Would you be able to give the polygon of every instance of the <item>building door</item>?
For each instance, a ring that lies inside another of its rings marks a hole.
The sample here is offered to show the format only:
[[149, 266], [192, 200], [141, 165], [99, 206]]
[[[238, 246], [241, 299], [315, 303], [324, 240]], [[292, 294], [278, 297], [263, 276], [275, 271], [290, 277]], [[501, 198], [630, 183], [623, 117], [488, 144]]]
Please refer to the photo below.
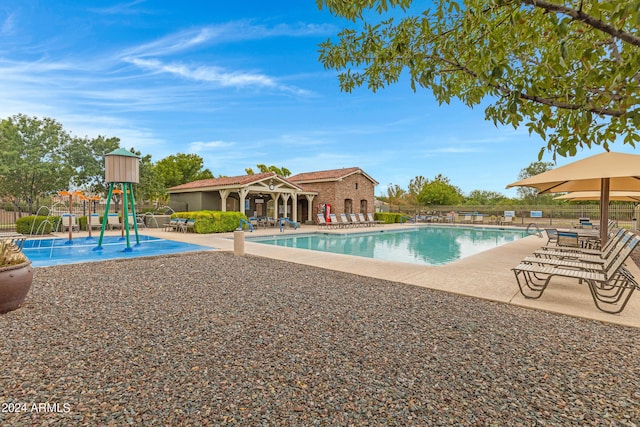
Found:
[[353, 213], [352, 200], [353, 199], [345, 199], [344, 202], [344, 213], [349, 214]]

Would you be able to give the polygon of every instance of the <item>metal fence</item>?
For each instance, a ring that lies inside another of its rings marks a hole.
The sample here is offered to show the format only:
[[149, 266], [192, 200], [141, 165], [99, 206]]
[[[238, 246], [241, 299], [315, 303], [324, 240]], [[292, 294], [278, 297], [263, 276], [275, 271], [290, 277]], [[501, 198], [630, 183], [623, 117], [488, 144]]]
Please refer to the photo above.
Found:
[[[508, 205], [498, 206], [434, 206], [430, 207], [398, 205], [384, 205], [377, 207], [376, 211], [403, 213], [411, 217], [425, 215], [445, 216], [449, 213], [454, 212], [459, 216], [467, 213], [476, 214], [482, 214], [488, 221], [502, 217], [507, 212], [513, 212], [515, 225], [524, 225], [535, 223], [541, 225], [570, 225], [577, 222], [579, 218], [589, 218], [594, 221], [599, 221], [600, 212], [598, 204], [573, 204], [575, 205], [531, 206], [512, 206]], [[634, 228], [634, 218], [640, 219], [640, 205], [628, 203], [612, 203], [609, 208], [609, 218], [617, 221], [620, 226]], [[17, 219], [30, 214], [19, 210], [9, 210], [5, 205], [5, 209], [0, 208], [0, 231], [15, 231]], [[33, 210], [45, 216], [49, 213], [57, 216], [70, 211], [66, 205], [59, 205], [53, 208], [41, 207]], [[136, 204], [136, 213], [148, 212], [165, 213], [172, 210], [163, 206], [159, 207], [147, 205]], [[89, 212], [87, 204], [80, 203], [74, 205], [72, 209], [76, 216], [86, 216]], [[106, 205], [98, 204], [90, 210], [103, 215]], [[110, 204], [109, 213], [118, 213], [118, 208], [121, 212], [123, 207]]]
[[[434, 206], [430, 207], [398, 205], [383, 205], [378, 211], [403, 213], [411, 217], [432, 215], [443, 216], [453, 212], [460, 216], [466, 214], [481, 214], [488, 220], [502, 218], [506, 213], [513, 213], [515, 225], [527, 225], [531, 223], [560, 226], [571, 225], [578, 222], [579, 218], [588, 218], [597, 223], [600, 219], [600, 209], [598, 204], [584, 204], [582, 205], [522, 206], [505, 205], [501, 206]], [[629, 203], [617, 203], [609, 205], [609, 218], [618, 222], [619, 226], [633, 228], [635, 218], [640, 219], [640, 205]]]
[[[34, 215], [48, 216], [49, 215], [60, 216], [64, 213], [69, 213], [69, 207], [64, 204], [57, 204], [53, 206], [45, 206], [35, 207], [30, 215], [25, 209], [14, 209], [9, 206], [0, 206], [0, 232], [7, 232], [16, 231], [16, 221], [20, 218], [25, 216]], [[142, 213], [147, 212], [166, 213], [166, 211], [170, 211], [170, 207], [159, 206], [159, 207], [141, 204], [136, 204], [136, 213]], [[73, 203], [71, 212], [78, 217], [89, 215], [89, 207], [87, 203]], [[105, 214], [106, 204], [96, 203], [91, 209], [91, 213]], [[118, 205], [111, 203], [109, 209], [109, 213], [122, 213], [123, 209], [122, 205]]]

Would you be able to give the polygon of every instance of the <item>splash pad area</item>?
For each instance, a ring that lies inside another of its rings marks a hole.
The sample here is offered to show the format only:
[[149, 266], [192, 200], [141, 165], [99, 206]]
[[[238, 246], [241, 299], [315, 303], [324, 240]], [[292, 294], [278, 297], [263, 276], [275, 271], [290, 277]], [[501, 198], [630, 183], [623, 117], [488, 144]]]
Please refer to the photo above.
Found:
[[139, 243], [130, 246], [126, 240], [119, 236], [104, 236], [102, 240], [101, 249], [97, 250], [98, 239], [91, 237], [76, 237], [72, 240], [65, 238], [29, 239], [24, 243], [23, 251], [35, 267], [43, 267], [68, 264], [93, 262], [117, 259], [124, 259], [173, 254], [180, 253], [210, 250], [214, 248], [142, 235], [139, 235]]

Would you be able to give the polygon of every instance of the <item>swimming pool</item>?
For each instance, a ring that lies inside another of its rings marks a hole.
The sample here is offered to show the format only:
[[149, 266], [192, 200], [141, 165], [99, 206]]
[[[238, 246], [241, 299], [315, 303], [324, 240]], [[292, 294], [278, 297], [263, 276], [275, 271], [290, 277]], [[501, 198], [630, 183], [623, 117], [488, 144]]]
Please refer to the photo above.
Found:
[[94, 250], [97, 246], [98, 238], [79, 238], [71, 240], [64, 238], [26, 240], [22, 250], [35, 267], [42, 267], [66, 264], [92, 262], [123, 258], [131, 258], [208, 250], [214, 248], [139, 235], [140, 244], [136, 245], [135, 237], [130, 240], [131, 251], [124, 252], [127, 243], [121, 236], [103, 236], [102, 250]]
[[482, 229], [478, 228], [425, 226], [410, 229], [343, 234], [320, 233], [292, 236], [275, 236], [251, 238], [247, 241], [273, 245], [351, 255], [384, 260], [413, 263], [432, 266], [446, 264], [525, 237], [527, 233], [521, 230]]

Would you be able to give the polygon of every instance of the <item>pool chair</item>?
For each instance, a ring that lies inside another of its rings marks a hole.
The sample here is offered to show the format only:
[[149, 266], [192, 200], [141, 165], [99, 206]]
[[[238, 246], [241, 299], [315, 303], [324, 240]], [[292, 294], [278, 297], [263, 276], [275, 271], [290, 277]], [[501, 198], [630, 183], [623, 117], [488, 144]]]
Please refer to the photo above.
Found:
[[640, 287], [628, 270], [624, 267], [624, 263], [640, 242], [640, 237], [634, 234], [627, 241], [617, 247], [620, 249], [617, 254], [611, 254], [604, 264], [588, 262], [555, 260], [564, 262], [546, 263], [537, 258], [530, 262], [524, 260], [513, 269], [520, 292], [525, 298], [534, 299], [540, 298], [551, 281], [555, 278], [577, 279], [579, 283], [586, 282], [596, 306], [601, 311], [612, 314], [620, 313], [625, 307], [634, 291]]
[[[92, 214], [90, 214], [90, 220], [91, 224], [90, 226], [92, 230], [95, 229], [101, 229], [102, 224], [101, 223], [101, 215], [96, 213]], [[87, 227], [89, 227], [89, 223], [87, 221]]]
[[259, 219], [256, 217], [249, 217], [248, 219], [251, 225], [256, 229], [261, 225]]
[[337, 215], [332, 213], [328, 215], [330, 220], [328, 223], [329, 227], [332, 228], [339, 228], [344, 227], [344, 225], [338, 221]]
[[550, 228], [545, 229], [545, 230], [547, 237], [547, 245], [551, 245], [552, 244], [557, 245], [558, 241], [558, 233], [557, 229], [551, 228]]
[[163, 226], [163, 230], [166, 231], [177, 231], [181, 228], [181, 224], [185, 222], [185, 220], [181, 218], [172, 218], [169, 223], [164, 224]]
[[473, 221], [474, 224], [482, 224], [484, 223], [483, 214], [479, 214], [474, 216]]
[[358, 215], [357, 213], [357, 217], [361, 224], [362, 224], [369, 227], [374, 225], [375, 224], [365, 218], [363, 213], [359, 213]]
[[316, 224], [321, 228], [328, 228], [328, 225], [322, 213], [318, 213], [316, 219]]
[[60, 223], [62, 232], [63, 231], [68, 231], [70, 226], [70, 217], [71, 219], [71, 230], [74, 231], [79, 231], [79, 224], [77, 223], [77, 219], [75, 214], [70, 214], [66, 213], [61, 215], [61, 223]]
[[377, 225], [384, 224], [384, 221], [376, 220], [375, 221], [374, 217], [372, 213], [367, 213], [367, 217], [369, 221], [372, 225]]
[[632, 237], [632, 233], [629, 233], [615, 245], [605, 253], [596, 254], [557, 252], [553, 254], [552, 250], [547, 253], [534, 253], [533, 255], [525, 257], [522, 262], [534, 264], [560, 266], [587, 269], [591, 271], [607, 271], [624, 250]]
[[513, 217], [511, 216], [503, 216], [500, 221], [500, 224], [498, 225], [505, 225], [512, 224], [513, 222]]
[[615, 249], [619, 242], [628, 240], [633, 233], [624, 229], [617, 229], [611, 233], [605, 246], [601, 249], [587, 248], [581, 248], [557, 246], [557, 244], [552, 244], [544, 246], [534, 251], [534, 255], [540, 257], [553, 258], [572, 259], [598, 257], [602, 259], [606, 258]]
[[357, 225], [350, 221], [345, 213], [341, 213], [339, 216], [341, 226], [345, 228], [351, 227], [355, 227], [353, 226]]
[[109, 213], [107, 216], [107, 226], [111, 231], [115, 228], [121, 229], [123, 226], [122, 222], [120, 224], [119, 215], [116, 213]]
[[461, 223], [472, 223], [472, 215], [470, 214], [464, 214], [464, 215], [461, 220]]
[[184, 233], [186, 233], [190, 231], [192, 232], [196, 230], [194, 230], [195, 220], [191, 219], [187, 219], [189, 220], [184, 220], [178, 223], [178, 227], [176, 231], [180, 231]]
[[363, 227], [367, 224], [364, 224], [359, 220], [357, 215], [355, 214], [349, 214], [349, 219], [353, 224], [354, 227]]

